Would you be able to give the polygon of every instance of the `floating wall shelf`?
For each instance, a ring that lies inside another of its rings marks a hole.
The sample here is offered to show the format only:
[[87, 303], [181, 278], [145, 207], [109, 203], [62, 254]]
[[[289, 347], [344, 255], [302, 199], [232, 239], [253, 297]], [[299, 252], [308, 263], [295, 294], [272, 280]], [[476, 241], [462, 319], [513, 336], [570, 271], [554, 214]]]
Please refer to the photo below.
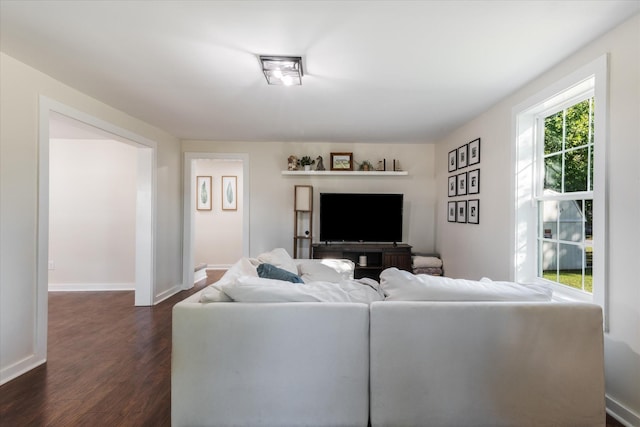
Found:
[[282, 171], [282, 175], [298, 176], [305, 175], [336, 176], [338, 175], [345, 176], [347, 175], [352, 176], [407, 176], [409, 172], [405, 171], [313, 171], [315, 170], [309, 171], [300, 170], [296, 171], [290, 171]]

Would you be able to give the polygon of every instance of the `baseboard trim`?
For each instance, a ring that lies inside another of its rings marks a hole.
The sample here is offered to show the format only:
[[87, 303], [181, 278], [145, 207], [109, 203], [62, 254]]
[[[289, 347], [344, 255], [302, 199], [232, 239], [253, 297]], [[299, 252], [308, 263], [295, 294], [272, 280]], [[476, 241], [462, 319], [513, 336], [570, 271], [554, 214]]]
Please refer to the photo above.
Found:
[[619, 402], [609, 396], [605, 396], [606, 402], [606, 412], [611, 416], [627, 427], [633, 427], [640, 426], [640, 415], [636, 413]]
[[184, 290], [181, 286], [182, 285], [176, 285], [171, 288], [158, 294], [154, 299], [154, 305], [158, 304], [163, 301], [167, 299], [181, 291]]
[[194, 277], [194, 284], [202, 280], [206, 279], [207, 275], [206, 272], [206, 268], [203, 268], [196, 271], [195, 270]]
[[48, 288], [49, 292], [66, 291], [79, 291], [131, 291], [135, 290], [135, 283], [49, 283]]
[[208, 270], [228, 270], [233, 265], [212, 264], [208, 264], [206, 268]]
[[29, 356], [12, 365], [5, 368], [0, 371], [0, 386], [28, 372], [45, 363], [46, 363], [46, 358], [39, 358], [35, 353]]

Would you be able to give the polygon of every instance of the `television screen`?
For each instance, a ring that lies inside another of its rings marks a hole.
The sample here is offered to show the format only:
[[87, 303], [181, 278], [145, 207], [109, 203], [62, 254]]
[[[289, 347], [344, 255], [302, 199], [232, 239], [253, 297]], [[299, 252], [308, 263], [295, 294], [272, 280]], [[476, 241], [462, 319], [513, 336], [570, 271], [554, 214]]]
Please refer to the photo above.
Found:
[[320, 241], [327, 242], [392, 242], [397, 243], [402, 241], [403, 201], [403, 194], [377, 194], [355, 193], [320, 193]]

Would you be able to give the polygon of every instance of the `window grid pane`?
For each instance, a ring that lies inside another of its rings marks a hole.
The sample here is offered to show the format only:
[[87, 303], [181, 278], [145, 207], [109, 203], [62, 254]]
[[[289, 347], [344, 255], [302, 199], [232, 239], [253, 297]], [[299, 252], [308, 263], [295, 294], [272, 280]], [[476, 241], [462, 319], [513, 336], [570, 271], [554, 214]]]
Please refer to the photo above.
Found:
[[589, 98], [544, 118], [544, 142], [543, 147], [544, 169], [544, 178], [543, 189], [561, 193], [567, 193], [593, 191], [593, 162], [594, 98]]
[[539, 221], [538, 244], [539, 252], [538, 257], [539, 261], [538, 276], [545, 279], [588, 292], [592, 292], [592, 263], [593, 251], [592, 228], [592, 215], [593, 201], [589, 199], [578, 199], [574, 200], [542, 200], [538, 202]]
[[[568, 286], [588, 292], [592, 292], [593, 222], [592, 213], [593, 209], [594, 121], [594, 99], [590, 98], [572, 105], [544, 118], [544, 144], [541, 150], [544, 170], [543, 191], [538, 200], [538, 276]], [[567, 196], [575, 193], [575, 199]]]

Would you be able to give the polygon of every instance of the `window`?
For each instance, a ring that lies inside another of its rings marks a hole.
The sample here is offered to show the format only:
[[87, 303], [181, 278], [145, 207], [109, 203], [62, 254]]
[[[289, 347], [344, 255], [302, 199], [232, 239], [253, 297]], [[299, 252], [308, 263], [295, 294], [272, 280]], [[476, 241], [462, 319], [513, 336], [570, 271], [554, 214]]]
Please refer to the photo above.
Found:
[[607, 57], [603, 56], [515, 107], [513, 111], [515, 148], [514, 155], [514, 227], [513, 231], [514, 281], [544, 281], [552, 284], [556, 299], [592, 301], [603, 305], [606, 325], [606, 279], [607, 275], [606, 254], [607, 242], [606, 175]]
[[594, 141], [594, 98], [591, 89], [582, 95], [588, 98], [567, 106], [562, 105], [537, 117], [537, 127], [541, 131], [536, 136], [535, 143], [539, 161], [536, 169], [542, 169], [536, 182], [536, 197], [539, 223], [537, 244], [538, 250], [538, 277], [545, 279], [589, 293], [593, 290], [592, 271], [593, 247], [593, 175]]

